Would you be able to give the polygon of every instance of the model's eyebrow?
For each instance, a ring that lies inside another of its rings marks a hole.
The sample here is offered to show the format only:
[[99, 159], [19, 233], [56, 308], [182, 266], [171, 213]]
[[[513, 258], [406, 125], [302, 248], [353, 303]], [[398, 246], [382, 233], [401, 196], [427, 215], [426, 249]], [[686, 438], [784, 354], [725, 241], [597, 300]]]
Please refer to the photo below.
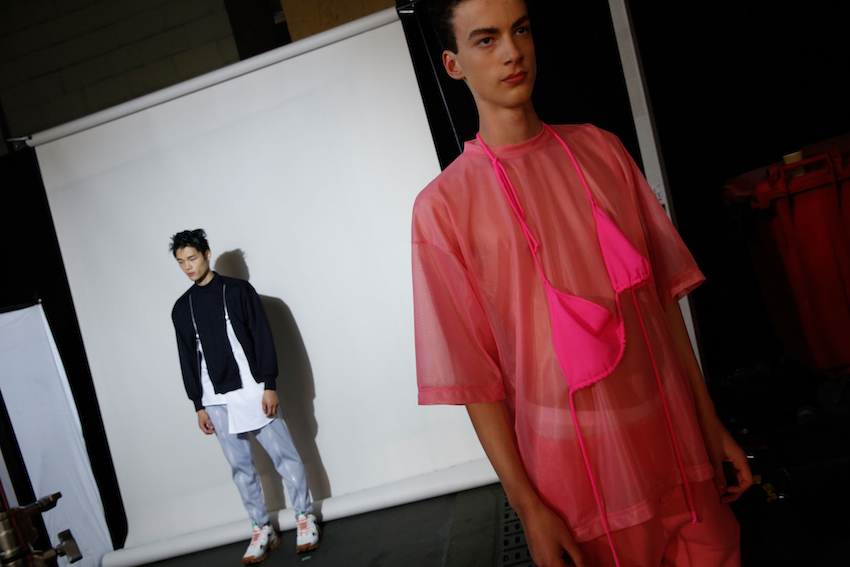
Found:
[[[498, 28], [492, 27], [488, 27], [486, 28], [478, 28], [471, 31], [468, 37], [468, 41], [480, 35], [490, 35], [498, 33]], [[527, 14], [525, 14], [518, 19], [511, 25], [511, 29], [519, 27], [529, 22], [529, 18]]]
[[499, 30], [496, 28], [491, 28], [479, 28], [471, 31], [468, 37], [469, 40], [471, 40], [475, 37], [482, 35], [489, 35], [496, 34]]

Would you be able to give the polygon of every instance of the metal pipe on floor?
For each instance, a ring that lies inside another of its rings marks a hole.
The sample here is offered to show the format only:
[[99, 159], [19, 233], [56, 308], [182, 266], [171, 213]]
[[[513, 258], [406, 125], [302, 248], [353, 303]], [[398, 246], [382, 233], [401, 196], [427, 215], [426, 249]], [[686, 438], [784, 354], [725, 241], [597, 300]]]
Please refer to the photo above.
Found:
[[[430, 473], [354, 493], [334, 497], [314, 503], [314, 508], [320, 512], [320, 519], [325, 522], [462, 491], [498, 482], [498, 478], [488, 460], [485, 458]], [[243, 520], [170, 539], [153, 542], [116, 551], [103, 556], [102, 567], [134, 567], [232, 543], [251, 538], [250, 520], [246, 516]], [[281, 532], [295, 528], [295, 520], [290, 509], [277, 511], [278, 526]]]

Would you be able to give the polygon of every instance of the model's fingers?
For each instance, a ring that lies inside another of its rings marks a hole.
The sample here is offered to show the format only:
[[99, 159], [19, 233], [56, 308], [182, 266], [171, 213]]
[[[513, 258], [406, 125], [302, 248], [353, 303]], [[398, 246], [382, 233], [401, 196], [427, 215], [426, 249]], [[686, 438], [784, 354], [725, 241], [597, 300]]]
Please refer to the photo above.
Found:
[[564, 546], [571, 561], [571, 565], [573, 565], [576, 567], [586, 567], [586, 564], [584, 560], [583, 555], [577, 545], [573, 542]]
[[724, 504], [736, 501], [740, 498], [742, 492], [731, 492], [731, 488], [730, 491], [725, 494], [720, 498], [720, 503]]
[[[529, 538], [528, 545], [535, 566], [540, 567], [565, 567], [570, 564], [564, 561], [569, 559], [568, 554], [564, 553], [566, 546], [556, 534], [552, 541], [544, 541], [532, 542]], [[536, 543], [540, 544], [539, 549]]]
[[[745, 456], [743, 461], [737, 471], [737, 477], [739, 486], [742, 488], [742, 492], [748, 488], [753, 485], [753, 478], [749, 463]], [[736, 467], [738, 466], [736, 463]]]
[[557, 557], [557, 555], [553, 555], [547, 558], [541, 558], [543, 559], [535, 558], [534, 561], [534, 565], [538, 567], [566, 567], [575, 563], [568, 563], [570, 559], [567, 553], [564, 553], [562, 557]]
[[739, 485], [737, 486], [729, 486], [724, 494], [721, 495], [720, 500], [721, 503], [726, 503], [733, 502], [739, 499], [749, 486], [750, 485]]
[[731, 480], [721, 494], [721, 503], [728, 503], [738, 500], [743, 493], [751, 486], [753, 482], [752, 475], [747, 458], [746, 453], [736, 447], [737, 451], [732, 452], [730, 462], [724, 464], [728, 469], [728, 473]]
[[738, 500], [741, 496], [752, 484], [752, 479], [747, 480], [743, 479], [741, 475], [738, 476], [740, 480], [738, 485], [728, 487], [726, 493], [721, 498], [721, 503], [726, 503]]
[[739, 481], [739, 485], [738, 487], [741, 493], [742, 493], [748, 489], [753, 485], [753, 481], [752, 476], [747, 477], [742, 477], [742, 480]]

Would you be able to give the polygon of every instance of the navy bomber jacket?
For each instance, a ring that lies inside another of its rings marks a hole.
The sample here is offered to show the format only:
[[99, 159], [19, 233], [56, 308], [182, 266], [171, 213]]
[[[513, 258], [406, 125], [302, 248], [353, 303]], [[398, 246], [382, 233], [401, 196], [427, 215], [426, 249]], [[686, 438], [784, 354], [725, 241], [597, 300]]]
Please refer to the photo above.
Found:
[[190, 310], [189, 297], [191, 296], [195, 319], [211, 381], [216, 393], [223, 393], [239, 389], [241, 385], [241, 378], [227, 338], [223, 298], [223, 289], [226, 284], [226, 297], [228, 311], [234, 331], [244, 350], [252, 373], [256, 381], [264, 384], [266, 390], [275, 390], [278, 371], [276, 354], [270, 326], [258, 294], [247, 281], [223, 276], [216, 274], [206, 286], [194, 285], [177, 300], [172, 311], [172, 318], [176, 333], [178, 349], [184, 384], [188, 397], [194, 403], [196, 411], [203, 409], [200, 376], [200, 356], [195, 347], [195, 334]]

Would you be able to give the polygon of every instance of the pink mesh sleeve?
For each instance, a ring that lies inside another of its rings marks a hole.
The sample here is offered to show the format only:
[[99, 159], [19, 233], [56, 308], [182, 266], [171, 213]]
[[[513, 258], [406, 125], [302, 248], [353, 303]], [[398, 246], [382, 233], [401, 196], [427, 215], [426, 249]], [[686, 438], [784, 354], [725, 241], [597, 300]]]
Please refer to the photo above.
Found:
[[611, 135], [614, 140], [611, 145], [628, 184], [635, 189], [637, 203], [660, 302], [663, 307], [672, 299], [681, 299], [702, 283], [705, 278], [687, 247], [637, 165], [617, 138]]
[[461, 404], [495, 401], [506, 398], [492, 331], [464, 267], [455, 253], [429, 243], [413, 242], [413, 281], [417, 375], [420, 404]]

